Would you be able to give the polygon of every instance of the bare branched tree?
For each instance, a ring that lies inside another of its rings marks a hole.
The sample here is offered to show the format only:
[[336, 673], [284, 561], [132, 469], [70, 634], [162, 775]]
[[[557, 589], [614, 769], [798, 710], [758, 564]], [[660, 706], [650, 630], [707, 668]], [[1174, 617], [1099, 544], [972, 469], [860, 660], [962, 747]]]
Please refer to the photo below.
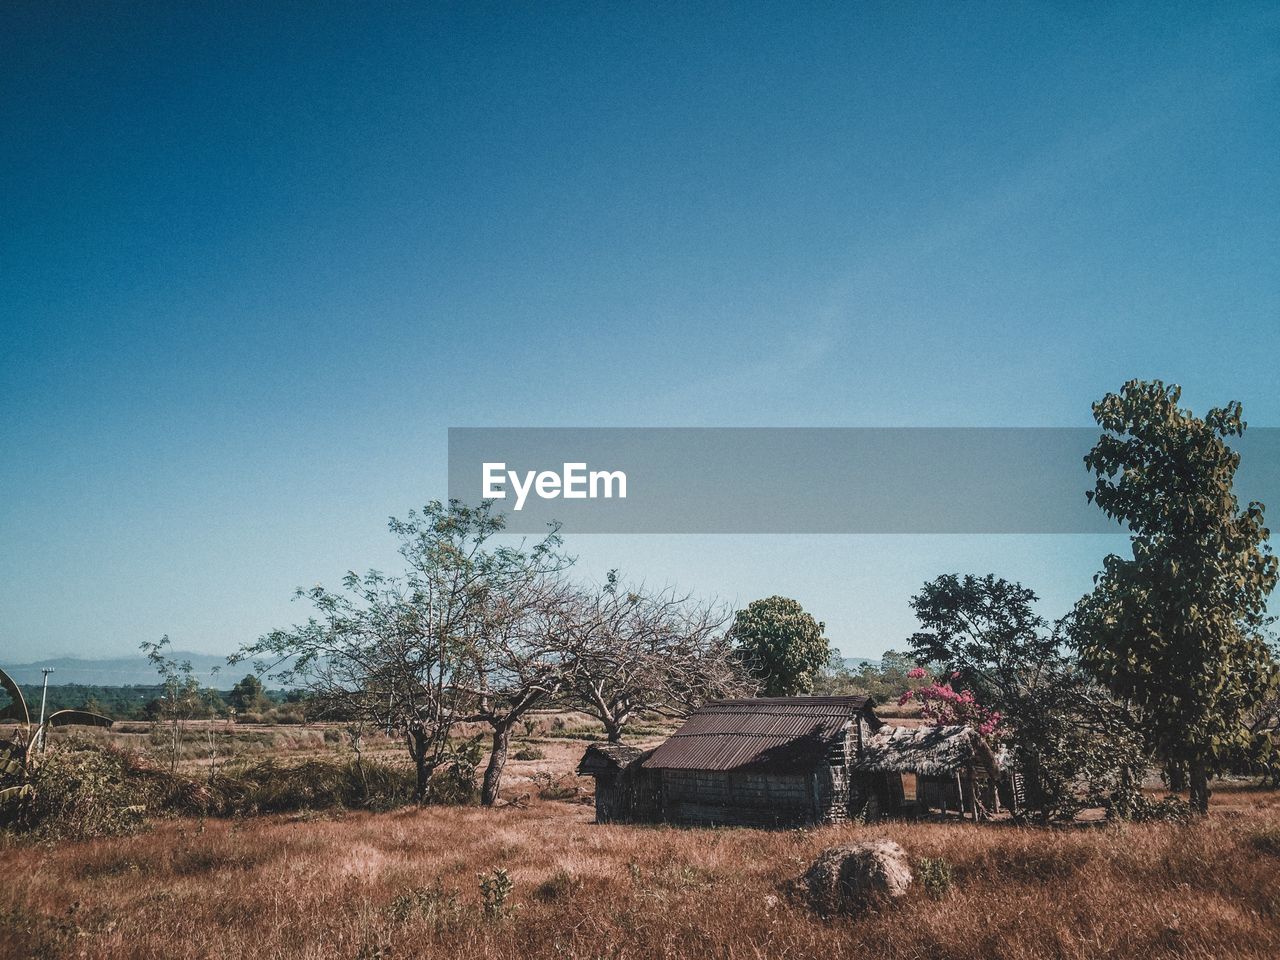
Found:
[[620, 741], [624, 728], [643, 712], [679, 717], [711, 699], [754, 695], [756, 686], [744, 673], [725, 633], [729, 618], [726, 611], [670, 589], [651, 591], [643, 585], [632, 588], [622, 586], [614, 571], [600, 589], [579, 591], [575, 598], [571, 628], [575, 668], [571, 676], [570, 691], [583, 710], [601, 721], [611, 742]]
[[529, 711], [557, 696], [564, 689], [578, 667], [568, 629], [572, 609], [573, 591], [552, 569], [541, 569], [527, 579], [509, 582], [491, 594], [485, 608], [486, 617], [467, 644], [472, 660], [464, 691], [471, 696], [472, 712], [466, 719], [488, 723], [492, 730], [492, 748], [481, 786], [481, 804], [490, 805], [496, 803], [513, 730]]
[[485, 638], [503, 598], [511, 598], [567, 563], [558, 552], [560, 541], [554, 531], [534, 547], [495, 545], [491, 539], [502, 530], [503, 520], [486, 504], [473, 508], [454, 501], [446, 505], [436, 501], [405, 519], [389, 521], [409, 568], [403, 577], [348, 573], [340, 593], [318, 586], [297, 593], [317, 611], [306, 623], [271, 633], [242, 649], [236, 659], [271, 658], [259, 668], [284, 684], [308, 690], [320, 714], [400, 732], [416, 768], [418, 800], [425, 799], [431, 774], [450, 758], [450, 735], [457, 723], [476, 714], [480, 701], [477, 695], [491, 673]]

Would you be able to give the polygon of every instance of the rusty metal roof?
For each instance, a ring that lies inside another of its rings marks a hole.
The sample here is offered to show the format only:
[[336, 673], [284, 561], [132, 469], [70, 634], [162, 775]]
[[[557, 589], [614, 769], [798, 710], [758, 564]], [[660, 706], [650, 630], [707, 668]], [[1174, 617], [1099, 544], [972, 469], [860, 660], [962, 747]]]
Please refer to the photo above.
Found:
[[662, 769], [783, 771], [804, 769], [822, 760], [832, 743], [844, 737], [849, 722], [865, 711], [874, 724], [879, 726], [866, 697], [790, 697], [713, 701], [695, 711], [679, 730], [642, 763], [645, 768]]

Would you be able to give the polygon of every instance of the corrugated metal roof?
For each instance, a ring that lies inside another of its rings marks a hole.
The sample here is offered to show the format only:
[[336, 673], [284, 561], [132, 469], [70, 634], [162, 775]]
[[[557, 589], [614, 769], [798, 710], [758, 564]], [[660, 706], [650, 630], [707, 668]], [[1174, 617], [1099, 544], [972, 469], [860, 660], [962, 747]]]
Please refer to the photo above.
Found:
[[643, 765], [648, 768], [707, 770], [765, 770], [802, 769], [822, 760], [831, 744], [844, 736], [849, 721], [869, 707], [865, 697], [792, 697], [714, 701], [698, 709], [672, 737], [658, 747]]

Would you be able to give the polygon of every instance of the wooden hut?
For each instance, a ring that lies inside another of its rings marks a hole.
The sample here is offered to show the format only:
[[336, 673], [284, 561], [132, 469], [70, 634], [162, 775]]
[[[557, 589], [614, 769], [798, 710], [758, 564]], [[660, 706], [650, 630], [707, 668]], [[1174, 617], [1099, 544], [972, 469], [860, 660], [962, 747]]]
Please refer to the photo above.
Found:
[[703, 825], [784, 826], [839, 822], [866, 809], [870, 777], [851, 777], [851, 766], [860, 755], [863, 743], [882, 725], [865, 697], [794, 697], [714, 701], [696, 710], [672, 737], [643, 758], [593, 745], [578, 770], [597, 779], [597, 816], [599, 820], [624, 819]]
[[579, 775], [595, 778], [595, 808], [597, 823], [658, 821], [658, 779], [656, 774], [644, 770], [640, 763], [653, 752], [620, 743], [595, 743], [588, 747], [577, 769]]
[[913, 727], [885, 726], [865, 742], [863, 752], [853, 766], [855, 775], [891, 775], [914, 774], [916, 779], [916, 812], [921, 813], [936, 808], [970, 815], [977, 821], [1000, 809], [999, 787], [1005, 766], [984, 738], [972, 726]]

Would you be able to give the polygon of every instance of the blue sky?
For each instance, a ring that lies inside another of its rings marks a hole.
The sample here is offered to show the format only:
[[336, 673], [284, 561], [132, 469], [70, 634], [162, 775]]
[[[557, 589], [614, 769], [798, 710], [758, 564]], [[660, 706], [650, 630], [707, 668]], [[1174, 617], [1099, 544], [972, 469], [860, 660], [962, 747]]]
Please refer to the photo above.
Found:
[[[1280, 9], [1274, 4], [269, 4], [21, 4], [8, 10], [0, 41], [0, 172], [5, 228], [0, 235], [0, 648], [5, 658], [116, 654], [168, 632], [179, 647], [219, 653], [305, 613], [288, 601], [293, 588], [394, 559], [384, 520], [443, 493], [447, 426], [914, 425], [1087, 425], [1090, 402], [1133, 376], [1178, 381], [1193, 409], [1239, 398], [1255, 425], [1280, 425], [1274, 366], [1280, 323]], [[800, 598], [849, 655], [876, 655], [911, 632], [907, 596], [937, 572], [995, 570], [1040, 590], [1047, 615], [1063, 613], [1117, 540], [1109, 537], [595, 537], [570, 542], [587, 577], [611, 567], [740, 603], [776, 591]]]

